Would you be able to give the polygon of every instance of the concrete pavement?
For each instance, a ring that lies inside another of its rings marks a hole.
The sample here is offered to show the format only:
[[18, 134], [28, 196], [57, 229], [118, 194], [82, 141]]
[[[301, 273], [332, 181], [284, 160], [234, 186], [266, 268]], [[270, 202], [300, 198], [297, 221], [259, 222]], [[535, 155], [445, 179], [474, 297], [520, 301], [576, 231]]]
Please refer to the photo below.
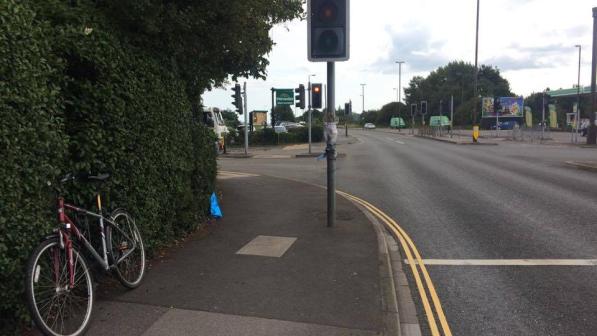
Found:
[[[382, 266], [382, 252], [379, 247], [380, 231], [356, 206], [339, 196], [337, 202], [337, 225], [333, 228], [326, 228], [325, 192], [320, 188], [302, 183], [248, 174], [224, 173], [218, 183], [224, 217], [208, 227], [208, 234], [195, 234], [180, 246], [170, 249], [163, 257], [155, 259], [141, 286], [129, 292], [117, 285], [99, 287], [99, 298], [88, 335], [399, 335], [397, 308], [391, 306], [396, 289], [388, 291], [388, 276], [393, 277], [389, 265]], [[415, 330], [407, 335], [418, 335], [416, 321], [407, 328]]]

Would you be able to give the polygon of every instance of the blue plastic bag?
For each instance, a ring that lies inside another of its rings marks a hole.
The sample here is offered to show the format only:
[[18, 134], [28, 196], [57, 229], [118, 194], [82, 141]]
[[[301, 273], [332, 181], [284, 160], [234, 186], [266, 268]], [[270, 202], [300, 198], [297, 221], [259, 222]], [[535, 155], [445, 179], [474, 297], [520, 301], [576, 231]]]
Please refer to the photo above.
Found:
[[218, 202], [217, 197], [215, 193], [216, 192], [212, 193], [210, 201], [211, 201], [211, 215], [215, 218], [217, 219], [222, 218], [222, 212], [218, 204]]

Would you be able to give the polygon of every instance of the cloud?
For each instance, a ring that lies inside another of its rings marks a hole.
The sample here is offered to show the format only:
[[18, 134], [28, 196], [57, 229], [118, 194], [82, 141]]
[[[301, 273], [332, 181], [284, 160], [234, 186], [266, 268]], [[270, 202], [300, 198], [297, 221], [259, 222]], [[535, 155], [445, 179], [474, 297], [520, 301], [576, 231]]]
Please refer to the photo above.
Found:
[[385, 74], [394, 73], [396, 68], [395, 61], [398, 59], [405, 60], [410, 71], [416, 72], [429, 71], [447, 63], [450, 60], [441, 52], [445, 44], [444, 42], [433, 41], [430, 31], [422, 28], [414, 29], [402, 32], [394, 32], [387, 26], [385, 31], [390, 35], [391, 39], [390, 46], [386, 53], [382, 55], [373, 63], [369, 66], [368, 71], [377, 71]]
[[560, 67], [569, 63], [570, 58], [575, 56], [575, 50], [573, 46], [568, 46], [561, 44], [554, 44], [542, 46], [522, 46], [519, 44], [513, 44], [504, 49], [504, 54], [495, 56], [488, 59], [483, 60], [484, 64], [495, 66], [504, 71], [511, 71], [529, 69], [543, 69]]

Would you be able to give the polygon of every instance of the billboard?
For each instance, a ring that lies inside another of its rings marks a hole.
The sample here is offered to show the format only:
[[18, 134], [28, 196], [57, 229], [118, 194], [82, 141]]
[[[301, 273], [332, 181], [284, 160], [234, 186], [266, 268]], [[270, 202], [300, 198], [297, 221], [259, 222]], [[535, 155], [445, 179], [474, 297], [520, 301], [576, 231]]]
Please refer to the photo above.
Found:
[[[499, 97], [499, 103], [500, 109], [498, 112], [498, 117], [523, 117], [523, 111], [524, 101], [522, 97]], [[488, 97], [482, 98], [482, 118], [495, 118], [496, 114], [494, 110], [495, 105], [494, 102], [494, 98]]]

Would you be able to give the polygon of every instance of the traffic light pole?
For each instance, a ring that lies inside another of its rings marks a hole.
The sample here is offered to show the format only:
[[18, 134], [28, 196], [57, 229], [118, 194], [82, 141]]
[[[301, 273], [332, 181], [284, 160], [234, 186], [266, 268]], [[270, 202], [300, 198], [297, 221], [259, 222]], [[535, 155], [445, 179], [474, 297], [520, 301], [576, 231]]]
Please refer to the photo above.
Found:
[[336, 201], [335, 196], [336, 190], [335, 186], [336, 142], [337, 134], [338, 134], [335, 121], [335, 62], [327, 62], [327, 106], [325, 118], [326, 157], [327, 159], [327, 226], [331, 227], [335, 226]]
[[310, 75], [309, 77], [308, 86], [307, 91], [308, 89], [308, 153], [311, 154], [312, 152], [312, 124], [311, 103], [311, 93], [312, 87], [311, 89]]
[[271, 107], [272, 105], [271, 112], [271, 122], [272, 128], [273, 130], [275, 125], [274, 110], [275, 112], [274, 100], [275, 88], [272, 87], [271, 90]]
[[592, 107], [590, 111], [590, 124], [588, 129], [587, 140], [587, 144], [592, 145], [597, 144], [597, 128], [595, 124], [596, 117], [595, 112], [597, 108], [597, 92], [596, 94], [597, 86], [596, 72], [597, 70], [597, 7], [592, 8], [593, 18], [593, 35], [592, 58], [591, 85]]
[[247, 99], [247, 85], [245, 81], [243, 86], [244, 114], [244, 149], [245, 155], [248, 155], [248, 120]]

